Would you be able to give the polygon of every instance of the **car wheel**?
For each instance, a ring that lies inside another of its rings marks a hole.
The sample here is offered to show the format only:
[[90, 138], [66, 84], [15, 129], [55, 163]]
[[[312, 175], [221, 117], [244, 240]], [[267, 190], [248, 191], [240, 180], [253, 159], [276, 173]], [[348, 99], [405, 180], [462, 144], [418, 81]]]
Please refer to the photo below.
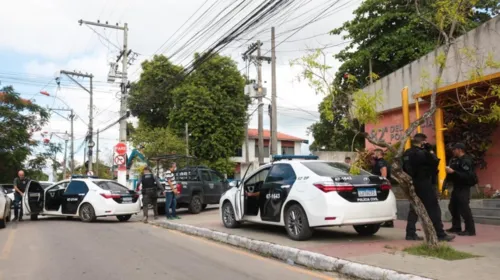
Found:
[[201, 196], [197, 194], [198, 195], [193, 195], [193, 196], [190, 203], [188, 208], [189, 212], [193, 214], [197, 214], [201, 212], [202, 208], [202, 201]]
[[6, 227], [6, 220], [4, 219], [0, 219], [0, 229], [2, 229]]
[[240, 222], [236, 221], [234, 210], [230, 202], [225, 202], [222, 208], [222, 217], [223, 223], [226, 228], [236, 228], [240, 226], [241, 224]]
[[294, 204], [287, 209], [285, 215], [285, 224], [286, 230], [290, 238], [297, 241], [301, 241], [309, 239], [312, 235], [313, 231], [309, 226], [307, 216], [305, 212], [302, 207], [298, 204]]
[[30, 220], [33, 221], [39, 220], [38, 219], [38, 214], [31, 214], [30, 216]]
[[116, 216], [119, 221], [121, 222], [125, 222], [129, 220], [131, 220], [129, 219], [133, 216], [131, 215], [120, 215]]
[[359, 235], [366, 236], [371, 236], [378, 232], [381, 226], [380, 224], [368, 224], [364, 225], [355, 225], [353, 226], [356, 231]]
[[208, 205], [206, 204], [202, 204], [202, 210], [205, 210], [206, 209]]
[[93, 206], [87, 203], [83, 205], [82, 205], [79, 212], [79, 215], [82, 222], [92, 222], [96, 220], [95, 212]]

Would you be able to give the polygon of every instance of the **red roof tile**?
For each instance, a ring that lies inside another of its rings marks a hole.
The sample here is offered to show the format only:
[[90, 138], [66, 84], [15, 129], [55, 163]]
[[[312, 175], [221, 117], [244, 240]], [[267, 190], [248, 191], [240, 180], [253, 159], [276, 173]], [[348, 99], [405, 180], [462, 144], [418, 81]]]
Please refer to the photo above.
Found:
[[[301, 142], [305, 140], [306, 139], [299, 138], [294, 136], [288, 135], [284, 133], [278, 132], [278, 140], [281, 141], [290, 141]], [[254, 139], [258, 138], [258, 129], [248, 129], [248, 137], [252, 139]], [[270, 131], [265, 129], [264, 128], [263, 134], [263, 138], [266, 139], [270, 139]]]

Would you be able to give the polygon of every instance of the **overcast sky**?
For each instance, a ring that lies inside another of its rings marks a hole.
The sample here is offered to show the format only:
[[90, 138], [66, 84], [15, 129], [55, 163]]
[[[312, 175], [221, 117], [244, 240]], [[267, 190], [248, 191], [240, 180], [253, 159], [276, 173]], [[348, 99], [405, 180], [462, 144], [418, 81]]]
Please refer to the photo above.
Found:
[[[199, 33], [192, 45], [183, 45], [198, 32], [208, 26], [210, 21], [227, 13], [227, 5], [233, 7], [243, 0], [191, 0], [187, 1], [159, 0], [138, 1], [128, 0], [95, 0], [79, 1], [57, 0], [19, 0], [2, 2], [2, 15], [0, 19], [0, 76], [1, 86], [12, 85], [25, 98], [33, 99], [42, 106], [53, 108], [65, 108], [69, 106], [76, 111], [75, 132], [75, 150], [80, 147], [87, 130], [88, 119], [89, 95], [66, 77], [61, 75], [61, 86], [57, 87], [55, 80], [60, 70], [75, 70], [94, 74], [94, 129], [102, 128], [119, 118], [118, 84], [106, 83], [110, 60], [115, 60], [123, 41], [123, 32], [96, 27], [80, 26], [77, 20], [97, 21], [122, 24], [128, 22], [129, 30], [128, 41], [130, 49], [139, 54], [129, 70], [129, 80], [136, 81], [140, 74], [140, 62], [149, 58], [155, 53], [173, 56], [174, 62], [187, 65], [195, 51], [203, 51], [238, 22], [262, 1], [253, 0], [249, 6], [218, 29]], [[277, 77], [278, 131], [311, 140], [306, 128], [319, 119], [317, 106], [324, 96], [317, 96], [306, 83], [296, 80], [300, 69], [290, 67], [289, 62], [306, 54], [309, 48], [326, 47], [330, 64], [337, 68], [339, 63], [330, 57], [344, 47], [342, 37], [328, 35], [327, 32], [353, 17], [351, 12], [360, 4], [360, 0], [304, 0], [295, 2], [291, 8], [281, 11], [252, 31], [243, 35], [221, 52], [237, 60], [240, 68], [245, 73], [245, 65], [240, 56], [250, 43], [260, 39], [263, 43], [263, 55], [270, 55], [270, 26], [275, 25], [277, 36]], [[102, 134], [100, 139], [101, 158], [110, 159], [113, 146], [118, 142], [118, 124]], [[44, 130], [49, 133], [70, 131], [70, 122], [53, 113], [50, 122]], [[271, 81], [271, 67], [266, 62], [263, 66], [263, 79], [270, 95]], [[254, 114], [249, 127], [257, 128], [257, 114]], [[77, 151], [75, 159], [81, 162], [83, 158], [83, 149]], [[256, 79], [256, 67], [250, 67], [250, 77]], [[264, 128], [269, 129], [266, 104], [265, 111]], [[40, 95], [41, 90], [49, 92], [51, 97]], [[78, 79], [83, 84], [88, 86], [88, 80]], [[308, 147], [304, 144], [303, 153], [308, 152]], [[34, 135], [37, 140], [43, 139], [41, 135]], [[52, 136], [52, 142], [62, 141]], [[185, 23], [193, 15], [192, 20]], [[200, 17], [210, 7], [204, 16]], [[174, 34], [183, 25], [179, 32]]]

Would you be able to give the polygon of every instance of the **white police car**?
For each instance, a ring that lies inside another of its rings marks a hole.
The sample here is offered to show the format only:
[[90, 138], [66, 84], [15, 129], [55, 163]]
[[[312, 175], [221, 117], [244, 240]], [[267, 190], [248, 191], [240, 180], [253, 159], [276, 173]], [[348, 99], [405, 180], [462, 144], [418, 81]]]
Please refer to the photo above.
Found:
[[133, 214], [137, 214], [140, 210], [139, 196], [136, 192], [129, 189], [115, 181], [83, 176], [74, 176], [70, 179], [61, 181], [44, 189], [40, 183], [36, 181], [30, 181], [27, 186], [23, 199], [23, 206], [26, 214], [30, 215], [32, 220], [36, 220], [39, 215], [50, 216], [79, 217], [82, 221], [87, 222], [95, 221], [97, 217], [116, 216], [119, 221], [128, 221]]
[[273, 163], [262, 166], [257, 170], [243, 179], [239, 185], [228, 190], [220, 199], [220, 211], [223, 224], [228, 228], [235, 228], [242, 222], [250, 222], [284, 226], [290, 238], [294, 240], [305, 240], [310, 238], [315, 227], [337, 226], [352, 225], [360, 235], [373, 235], [379, 230], [381, 223], [396, 219], [396, 200], [389, 182], [385, 178], [373, 175], [363, 170], [360, 175], [349, 175], [350, 166], [342, 162], [318, 161], [316, 156], [283, 156], [274, 156]]

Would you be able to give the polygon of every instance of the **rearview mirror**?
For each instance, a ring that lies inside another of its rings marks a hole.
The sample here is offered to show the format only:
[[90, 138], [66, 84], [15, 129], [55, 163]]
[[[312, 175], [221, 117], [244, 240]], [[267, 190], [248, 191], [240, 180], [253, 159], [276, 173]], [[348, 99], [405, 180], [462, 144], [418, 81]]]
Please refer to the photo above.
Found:
[[233, 181], [229, 183], [229, 185], [232, 189], [232, 187], [237, 187], [238, 185], [238, 181]]

